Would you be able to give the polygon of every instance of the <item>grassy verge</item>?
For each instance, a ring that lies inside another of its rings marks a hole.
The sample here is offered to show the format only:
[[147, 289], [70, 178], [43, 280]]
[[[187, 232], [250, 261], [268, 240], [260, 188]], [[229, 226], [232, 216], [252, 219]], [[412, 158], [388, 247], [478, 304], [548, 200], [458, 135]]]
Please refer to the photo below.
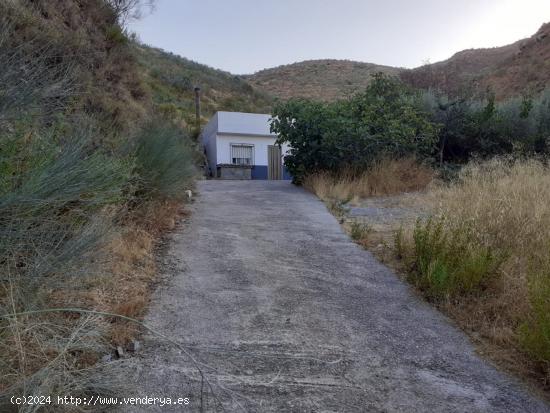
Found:
[[[184, 191], [192, 186], [195, 162], [193, 145], [179, 129], [166, 123], [153, 123], [143, 130], [128, 153], [118, 153], [93, 147], [98, 130], [84, 127], [80, 117], [74, 125], [65, 125], [61, 130], [49, 127], [35, 129], [31, 135], [14, 133], [2, 139], [14, 148], [4, 152], [0, 164], [1, 177], [0, 210], [0, 264], [2, 277], [0, 281], [0, 314], [10, 314], [59, 307], [77, 307], [141, 318], [149, 300], [150, 284], [156, 273], [153, 255], [156, 240], [165, 230], [173, 227], [182, 207]], [[135, 327], [123, 321], [73, 314], [24, 315], [0, 319], [0, 387], [2, 394], [0, 405], [8, 408], [10, 395], [85, 395], [112, 392], [123, 383], [112, 383], [101, 378], [101, 358], [117, 346], [124, 346], [136, 335]], [[163, 148], [155, 151], [145, 149], [157, 146]]]
[[413, 158], [404, 158], [402, 159], [384, 159], [377, 162], [366, 171], [359, 173], [352, 171], [348, 171], [338, 174], [333, 174], [326, 172], [322, 172], [310, 175], [305, 178], [303, 185], [312, 191], [321, 199], [328, 202], [336, 200], [347, 202], [364, 197], [390, 195], [420, 190], [425, 188], [434, 178], [434, 170], [420, 164]]
[[[461, 170], [457, 179], [448, 184], [434, 183], [427, 190], [414, 196], [414, 208], [419, 220], [397, 218], [390, 223], [380, 224], [372, 220], [350, 219], [346, 212], [348, 204], [365, 204], [380, 210], [411, 207], [412, 203], [403, 196], [381, 198], [384, 202], [368, 199], [359, 202], [353, 198], [385, 193], [377, 190], [364, 190], [360, 183], [368, 180], [368, 173], [359, 181], [347, 177], [323, 179], [317, 176], [310, 187], [329, 205], [336, 205], [339, 218], [352, 238], [399, 272], [429, 301], [451, 317], [471, 336], [481, 352], [507, 369], [547, 390], [550, 382], [550, 233], [546, 229], [550, 227], [550, 169], [547, 163], [535, 160], [516, 161], [502, 158], [480, 163], [473, 162]], [[387, 175], [392, 182], [395, 175], [390, 169]], [[405, 182], [401, 188], [410, 188]]]
[[426, 221], [420, 221], [399, 241], [399, 253], [403, 258], [411, 282], [482, 342], [491, 356], [507, 367], [523, 375], [536, 378], [546, 387], [550, 381], [550, 273], [548, 265], [550, 258], [550, 233], [545, 229], [550, 228], [550, 170], [547, 163], [534, 160], [518, 161], [496, 159], [483, 163], [472, 163], [462, 171], [456, 183], [433, 190], [429, 195], [434, 217]]

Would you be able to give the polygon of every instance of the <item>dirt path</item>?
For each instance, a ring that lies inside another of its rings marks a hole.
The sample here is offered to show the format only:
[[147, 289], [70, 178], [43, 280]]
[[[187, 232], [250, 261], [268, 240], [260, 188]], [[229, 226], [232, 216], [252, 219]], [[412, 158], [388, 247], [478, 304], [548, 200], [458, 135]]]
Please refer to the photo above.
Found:
[[[204, 384], [202, 402], [205, 411], [221, 410], [215, 399], [228, 411], [273, 412], [365, 412], [369, 411], [484, 412], [537, 412], [550, 411], [548, 406], [527, 393], [520, 385], [477, 357], [466, 337], [443, 316], [413, 295], [405, 284], [364, 250], [352, 243], [323, 204], [312, 195], [286, 182], [252, 181], [204, 181], [199, 184], [200, 193], [191, 222], [174, 235], [165, 263], [166, 278], [156, 293], [146, 322], [185, 346], [201, 363], [215, 394]], [[150, 335], [143, 352], [124, 373], [136, 395], [191, 397], [191, 407], [133, 409], [127, 411], [199, 411], [201, 382], [198, 373], [182, 351]]]

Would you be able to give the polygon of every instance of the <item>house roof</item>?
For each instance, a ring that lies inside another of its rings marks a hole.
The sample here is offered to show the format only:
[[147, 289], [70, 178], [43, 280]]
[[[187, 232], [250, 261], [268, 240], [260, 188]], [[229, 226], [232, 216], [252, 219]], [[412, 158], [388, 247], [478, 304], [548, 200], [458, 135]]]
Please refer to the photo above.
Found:
[[218, 128], [217, 133], [222, 134], [245, 135], [258, 136], [275, 137], [276, 135], [270, 132], [270, 122], [271, 114], [261, 114], [237, 112], [229, 112], [219, 111], [217, 114], [217, 124]]

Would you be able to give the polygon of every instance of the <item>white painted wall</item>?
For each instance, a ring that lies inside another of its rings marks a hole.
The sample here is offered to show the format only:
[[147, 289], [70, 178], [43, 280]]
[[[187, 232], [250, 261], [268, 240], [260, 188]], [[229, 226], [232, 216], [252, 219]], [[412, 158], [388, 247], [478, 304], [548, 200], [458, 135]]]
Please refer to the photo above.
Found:
[[[216, 154], [217, 164], [231, 164], [231, 152], [230, 148], [231, 144], [250, 144], [254, 145], [254, 164], [257, 165], [268, 166], [268, 161], [267, 152], [268, 145], [274, 145], [277, 137], [259, 136], [229, 135], [217, 134], [216, 141]], [[288, 146], [283, 144], [282, 149], [283, 156], [288, 150]]]
[[228, 112], [221, 111], [217, 112], [218, 126], [217, 132], [220, 134], [233, 134], [255, 136], [277, 136], [270, 132], [270, 125], [269, 121], [272, 115], [266, 114], [245, 113], [239, 112]]

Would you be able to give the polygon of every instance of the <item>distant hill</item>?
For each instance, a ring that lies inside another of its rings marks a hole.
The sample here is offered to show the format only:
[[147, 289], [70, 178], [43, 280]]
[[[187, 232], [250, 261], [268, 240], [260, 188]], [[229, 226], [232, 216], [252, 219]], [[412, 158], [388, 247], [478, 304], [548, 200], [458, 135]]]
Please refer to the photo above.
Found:
[[532, 37], [501, 47], [481, 49], [469, 49], [457, 53], [448, 60], [422, 66], [415, 69], [405, 69], [345, 60], [311, 60], [262, 70], [251, 75], [243, 76], [253, 87], [277, 98], [303, 97], [324, 101], [330, 101], [341, 98], [365, 88], [368, 84], [372, 73], [381, 72], [397, 76], [407, 83], [420, 88], [435, 88], [453, 96], [460, 95], [483, 96], [490, 90], [500, 99], [527, 93], [535, 93], [550, 85], [550, 23], [547, 23]]
[[484, 95], [489, 89], [499, 99], [529, 93], [536, 93], [550, 85], [550, 22], [542, 26], [536, 34], [531, 37], [506, 46], [486, 49], [471, 49], [459, 52], [447, 60], [440, 62], [401, 72], [400, 76], [406, 82], [417, 87], [425, 88], [429, 87], [439, 89], [451, 95], [461, 95], [468, 94], [476, 96]]
[[365, 88], [368, 84], [372, 74], [380, 71], [397, 76], [401, 69], [386, 66], [345, 60], [327, 60], [312, 60], [266, 69], [244, 77], [251, 85], [260, 90], [281, 99], [287, 99], [291, 97], [302, 97], [325, 101], [330, 101], [347, 96]]

